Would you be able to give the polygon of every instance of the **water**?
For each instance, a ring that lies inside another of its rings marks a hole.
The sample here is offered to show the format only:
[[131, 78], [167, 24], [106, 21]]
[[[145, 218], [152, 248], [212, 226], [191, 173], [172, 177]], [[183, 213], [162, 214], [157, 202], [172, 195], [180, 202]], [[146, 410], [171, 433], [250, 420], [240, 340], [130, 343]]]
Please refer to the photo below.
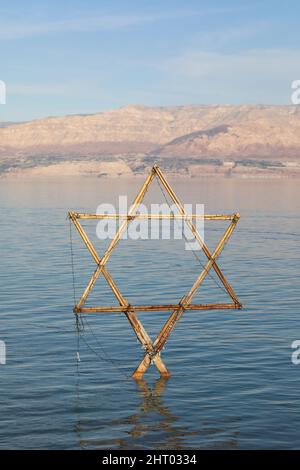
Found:
[[[100, 202], [115, 202], [119, 193], [133, 197], [141, 183], [138, 179], [111, 185], [111, 181], [82, 179], [62, 182], [9, 182], [1, 179], [0, 192], [1, 227], [0, 236], [0, 312], [0, 339], [6, 341], [7, 365], [0, 365], [1, 394], [0, 447], [16, 449], [32, 448], [65, 449], [113, 449], [300, 448], [300, 410], [299, 403], [300, 367], [291, 363], [291, 343], [299, 338], [300, 265], [299, 182], [291, 181], [206, 180], [174, 181], [174, 187], [185, 202], [205, 202], [207, 213], [240, 211], [242, 216], [236, 230], [220, 258], [220, 265], [246, 308], [240, 311], [186, 312], [171, 336], [162, 356], [173, 376], [167, 381], [159, 378], [153, 366], [139, 384], [128, 378], [143, 356], [128, 322], [122, 314], [94, 314], [85, 319], [85, 332], [78, 337], [72, 312], [73, 292], [70, 258], [69, 224], [65, 217], [67, 209], [94, 211]], [[107, 266], [124, 295], [133, 303], [176, 302], [189, 289], [201, 268], [191, 253], [184, 250], [181, 241], [122, 241]], [[93, 262], [73, 231], [76, 297], [78, 297], [94, 268]], [[228, 301], [225, 294], [209, 277], [197, 295], [197, 301]], [[167, 317], [167, 313], [141, 313], [139, 317], [151, 335], [156, 335]], [[99, 282], [89, 303], [113, 303], [109, 289]], [[212, 248], [221, 234], [219, 222], [214, 222], [205, 231], [206, 243]], [[161, 194], [156, 189], [152, 196], [159, 202]], [[76, 362], [76, 350], [80, 352], [81, 363]], [[89, 227], [91, 237], [95, 238], [95, 228]], [[99, 253], [104, 248], [99, 241]]]

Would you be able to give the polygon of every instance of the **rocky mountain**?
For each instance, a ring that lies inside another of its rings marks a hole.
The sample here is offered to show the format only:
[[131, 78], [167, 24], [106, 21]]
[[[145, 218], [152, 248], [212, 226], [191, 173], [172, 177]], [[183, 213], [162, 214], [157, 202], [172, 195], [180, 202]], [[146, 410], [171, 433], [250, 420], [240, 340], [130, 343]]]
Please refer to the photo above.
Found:
[[87, 173], [106, 174], [128, 174], [141, 172], [154, 159], [160, 160], [170, 172], [194, 174], [210, 171], [214, 173], [239, 173], [241, 165], [249, 174], [253, 169], [284, 172], [283, 168], [288, 168], [289, 174], [297, 172], [300, 167], [300, 107], [292, 106], [243, 105], [239, 106], [225, 105], [193, 105], [169, 107], [148, 107], [140, 105], [132, 105], [91, 115], [74, 115], [62, 117], [53, 117], [24, 123], [4, 125], [0, 130], [0, 172], [7, 174], [21, 171], [29, 173], [50, 172], [58, 174], [63, 165], [82, 175], [85, 171], [85, 166], [90, 169]]

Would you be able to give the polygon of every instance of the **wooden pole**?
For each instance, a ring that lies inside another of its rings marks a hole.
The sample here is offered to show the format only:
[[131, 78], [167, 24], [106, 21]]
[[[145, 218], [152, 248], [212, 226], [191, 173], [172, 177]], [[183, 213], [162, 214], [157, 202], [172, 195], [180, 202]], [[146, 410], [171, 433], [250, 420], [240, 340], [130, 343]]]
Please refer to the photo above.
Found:
[[[112, 251], [120, 239], [123, 233], [128, 225], [129, 220], [124, 220], [119, 228], [101, 260], [98, 265], [92, 276], [81, 297], [77, 305], [79, 309], [84, 303], [87, 297], [90, 292], [103, 269], [110, 256]], [[142, 200], [155, 174], [153, 167], [150, 173], [134, 201], [134, 202], [129, 211], [129, 215], [133, 215], [138, 205]]]
[[[79, 312], [88, 295], [102, 271], [105, 278], [110, 286], [121, 306], [124, 307], [124, 311], [137, 337], [147, 352], [152, 349], [152, 344], [151, 339], [133, 311], [128, 308], [128, 301], [124, 299], [106, 268], [105, 265], [112, 251], [112, 250], [119, 240], [123, 232], [128, 224], [129, 220], [124, 221], [122, 225], [119, 229], [102, 259], [98, 255], [91, 242], [76, 218], [72, 213], [68, 213], [71, 219], [92, 256], [97, 264], [97, 267], [93, 274], [91, 279], [74, 310]], [[146, 192], [154, 176], [153, 168], [148, 177], [143, 185], [134, 202], [129, 213], [134, 213], [138, 204], [140, 203]], [[159, 355], [153, 360], [153, 361], [162, 376], [168, 377], [170, 375], [168, 370]]]
[[[234, 219], [230, 224], [218, 244], [212, 255], [190, 290], [180, 302], [180, 306], [173, 311], [169, 318], [153, 343], [153, 349], [150, 356], [153, 358], [161, 351], [170, 335], [174, 329], [177, 323], [189, 305], [196, 292], [214, 264], [235, 227], [238, 219]], [[150, 363], [144, 358], [136, 369], [135, 374], [144, 374], [147, 370], [146, 364]], [[241, 304], [234, 303], [235, 308], [240, 308]]]
[[207, 275], [213, 264], [218, 257], [222, 250], [226, 242], [230, 236], [235, 227], [237, 222], [232, 221], [222, 238], [218, 244], [211, 258], [210, 258], [189, 292], [183, 299], [181, 302], [181, 307], [173, 312], [169, 319], [166, 323], [161, 332], [158, 336], [154, 343], [154, 347], [155, 351], [160, 352], [171, 333], [175, 327], [177, 322], [184, 312], [184, 311], [191, 301], [199, 287]]
[[236, 216], [236, 214], [223, 215], [205, 214], [159, 214], [135, 214], [131, 215], [125, 214], [95, 214], [68, 212], [71, 214], [77, 219], [85, 219], [89, 220], [98, 219], [125, 219], [129, 220], [138, 219], [168, 219], [191, 220], [195, 219], [214, 220], [226, 221], [227, 220], [233, 220]]
[[[168, 311], [180, 308], [182, 306], [179, 304], [167, 304], [163, 305], [138, 305], [136, 306], [128, 305], [127, 309], [121, 306], [107, 306], [87, 307], [83, 307], [77, 310], [77, 313], [119, 313], [128, 311], [128, 310], [136, 312], [159, 312]], [[238, 309], [237, 305], [234, 303], [218, 303], [216, 304], [189, 304], [185, 306], [185, 310], [198, 311], [208, 311], [212, 310], [233, 309]]]
[[[91, 278], [74, 309], [74, 313], [124, 312], [137, 337], [145, 349], [145, 356], [132, 375], [136, 379], [141, 379], [153, 361], [162, 376], [167, 378], [171, 375], [159, 355], [162, 349], [185, 310], [195, 310], [204, 311], [208, 310], [241, 308], [242, 306], [229, 283], [224, 276], [216, 262], [218, 257], [232, 233], [239, 219], [239, 214], [206, 214], [202, 215], [194, 214], [190, 215], [185, 213], [184, 207], [165, 178], [158, 166], [154, 165], [140, 190], [127, 214], [93, 214], [73, 212], [69, 212], [69, 216], [90, 253], [97, 266]], [[128, 301], [122, 295], [107, 269], [106, 264], [111, 254], [131, 220], [136, 219], [177, 219], [185, 221], [203, 250], [208, 260], [204, 268], [189, 291], [178, 304], [154, 305], [143, 305], [131, 306]], [[104, 255], [101, 259], [80, 223], [78, 219], [120, 219], [122, 222]], [[159, 179], [169, 195], [179, 210], [179, 214], [140, 214], [136, 212], [139, 205], [143, 199], [148, 188], [155, 176]], [[233, 303], [201, 304], [191, 304], [192, 299], [211, 268], [213, 268], [233, 301]], [[194, 219], [215, 220], [227, 220], [231, 221], [220, 241], [212, 254], [198, 232], [194, 224]], [[119, 307], [109, 306], [83, 307], [90, 292], [101, 273], [102, 273], [119, 303]], [[173, 311], [153, 343], [135, 312], [169, 311]]]
[[[166, 180], [160, 169], [157, 165], [154, 165], [155, 172], [168, 193], [182, 215], [186, 215], [185, 212], [184, 207], [174, 192], [169, 184]], [[239, 301], [231, 286], [224, 276], [217, 264], [218, 263], [213, 262], [213, 268], [227, 291], [233, 300], [235, 302], [239, 305]], [[195, 226], [191, 221], [187, 220], [186, 222], [188, 226], [197, 240], [204, 252], [207, 258], [211, 260], [211, 255], [210, 251], [205, 243], [202, 239]], [[237, 213], [234, 216], [233, 220], [238, 221], [241, 215]]]

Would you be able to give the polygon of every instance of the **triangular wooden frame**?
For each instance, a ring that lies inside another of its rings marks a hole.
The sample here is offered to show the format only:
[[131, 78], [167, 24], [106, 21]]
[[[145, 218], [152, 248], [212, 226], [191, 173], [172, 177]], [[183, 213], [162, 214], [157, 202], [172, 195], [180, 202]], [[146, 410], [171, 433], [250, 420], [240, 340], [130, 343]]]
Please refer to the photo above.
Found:
[[[232, 233], [240, 217], [238, 213], [227, 215], [190, 215], [186, 213], [183, 206], [156, 163], [151, 170], [134, 201], [127, 215], [117, 214], [88, 214], [69, 211], [68, 215], [89, 251], [97, 266], [78, 302], [74, 307], [75, 314], [98, 312], [124, 312], [146, 352], [144, 358], [134, 372], [133, 376], [136, 380], [141, 378], [153, 362], [162, 376], [169, 377], [170, 373], [160, 357], [160, 353], [175, 326], [185, 310], [203, 310], [222, 309], [243, 308], [231, 286], [220, 269], [216, 261], [221, 252]], [[145, 217], [144, 215], [137, 213], [138, 207], [155, 176], [157, 177], [178, 209], [179, 214], [167, 215], [161, 214], [157, 215], [153, 214], [145, 216], [149, 218], [182, 218], [185, 222], [195, 237], [207, 258], [207, 262], [188, 293], [177, 304], [159, 305], [145, 305], [133, 306], [124, 298], [106, 267], [107, 262], [111, 254], [132, 219]], [[119, 218], [123, 220], [102, 258], [98, 254], [79, 221], [81, 219], [102, 219], [104, 218]], [[232, 300], [232, 303], [200, 304], [191, 304], [193, 298], [199, 287], [209, 272], [212, 267]], [[197, 230], [193, 220], [199, 216], [207, 220], [230, 220], [229, 224], [213, 253], [209, 249]], [[101, 273], [103, 275], [119, 303], [119, 307], [108, 306], [84, 307], [85, 301]], [[168, 311], [172, 311], [171, 315], [153, 343], [136, 314], [137, 311]]]

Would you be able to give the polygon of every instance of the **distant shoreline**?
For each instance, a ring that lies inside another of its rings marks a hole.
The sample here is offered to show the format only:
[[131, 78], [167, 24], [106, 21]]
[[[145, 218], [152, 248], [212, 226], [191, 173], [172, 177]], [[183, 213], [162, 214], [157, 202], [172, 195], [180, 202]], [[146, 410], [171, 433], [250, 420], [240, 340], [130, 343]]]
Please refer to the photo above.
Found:
[[[113, 169], [113, 167], [104, 169], [90, 162], [85, 165], [84, 162], [76, 163], [64, 163], [42, 166], [35, 166], [28, 168], [24, 168], [16, 166], [6, 169], [6, 171], [0, 171], [0, 180], [19, 180], [36, 179], [59, 180], [76, 178], [113, 179], [136, 179], [143, 178], [149, 170], [148, 166], [141, 171], [133, 171], [125, 167], [125, 171], [119, 168]], [[251, 167], [247, 168], [239, 167], [233, 168], [229, 170], [223, 167], [195, 165], [192, 167], [182, 168], [177, 171], [169, 171], [163, 166], [165, 173], [169, 178], [182, 180], [211, 179], [258, 179], [269, 180], [292, 179], [300, 179], [300, 168], [293, 169], [286, 167], [277, 167], [269, 168]]]

